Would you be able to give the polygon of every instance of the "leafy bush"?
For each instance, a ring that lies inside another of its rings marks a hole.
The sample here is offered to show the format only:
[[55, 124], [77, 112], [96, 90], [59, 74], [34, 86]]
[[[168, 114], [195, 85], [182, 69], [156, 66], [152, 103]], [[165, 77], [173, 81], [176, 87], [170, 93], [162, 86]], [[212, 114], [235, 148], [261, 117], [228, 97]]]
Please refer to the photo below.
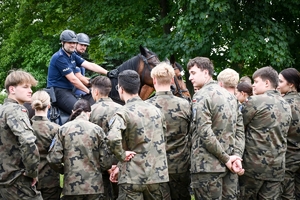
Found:
[[0, 93], [0, 104], [3, 104], [4, 100], [7, 96], [7, 92], [6, 94], [5, 89], [3, 89]]

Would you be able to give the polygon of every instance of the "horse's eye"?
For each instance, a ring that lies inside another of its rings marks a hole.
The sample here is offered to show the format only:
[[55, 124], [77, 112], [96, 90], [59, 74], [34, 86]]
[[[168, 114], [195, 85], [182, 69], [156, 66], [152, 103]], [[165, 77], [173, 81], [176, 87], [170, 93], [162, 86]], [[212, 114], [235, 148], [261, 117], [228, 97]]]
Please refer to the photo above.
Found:
[[178, 80], [182, 80], [182, 76], [178, 76], [177, 78]]

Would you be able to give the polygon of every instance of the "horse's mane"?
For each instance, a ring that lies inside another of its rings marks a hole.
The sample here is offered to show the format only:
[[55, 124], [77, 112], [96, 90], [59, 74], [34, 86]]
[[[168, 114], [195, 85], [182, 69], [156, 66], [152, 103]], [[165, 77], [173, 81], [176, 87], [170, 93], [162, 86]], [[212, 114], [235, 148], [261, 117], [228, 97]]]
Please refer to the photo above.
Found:
[[137, 55], [126, 61], [119, 66], [117, 68], [119, 72], [129, 69], [136, 71], [137, 71], [138, 64], [140, 60], [140, 57]]
[[[118, 73], [122, 72], [122, 71], [130, 69], [136, 71], [138, 70], [139, 62], [141, 58], [137, 55], [126, 61], [116, 68], [118, 71]], [[124, 103], [120, 98], [118, 92], [115, 88], [115, 87], [118, 83], [118, 81], [117, 77], [113, 77], [115, 78], [110, 78], [112, 84], [112, 88], [110, 93], [109, 96], [116, 102], [123, 105]]]

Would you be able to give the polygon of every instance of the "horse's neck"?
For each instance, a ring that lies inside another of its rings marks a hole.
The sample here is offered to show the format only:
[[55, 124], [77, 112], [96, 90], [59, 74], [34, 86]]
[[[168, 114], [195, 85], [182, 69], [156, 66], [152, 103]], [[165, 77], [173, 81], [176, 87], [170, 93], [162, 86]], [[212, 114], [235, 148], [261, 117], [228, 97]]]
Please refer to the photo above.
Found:
[[134, 56], [134, 57], [128, 60], [123, 63], [117, 68], [119, 72], [129, 69], [136, 71], [137, 71], [137, 67], [139, 62], [139, 58], [138, 56]]

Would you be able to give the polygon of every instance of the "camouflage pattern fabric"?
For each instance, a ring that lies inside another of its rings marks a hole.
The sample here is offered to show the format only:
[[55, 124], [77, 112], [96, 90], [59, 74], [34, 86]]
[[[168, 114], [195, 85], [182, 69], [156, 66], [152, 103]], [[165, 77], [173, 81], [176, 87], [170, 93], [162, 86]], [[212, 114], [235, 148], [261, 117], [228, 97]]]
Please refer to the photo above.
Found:
[[33, 116], [31, 120], [34, 133], [37, 139], [36, 142], [39, 151], [40, 157], [40, 163], [38, 169], [39, 171], [37, 189], [41, 191], [44, 200], [47, 199], [55, 199], [55, 194], [57, 200], [60, 196], [61, 189], [60, 186], [60, 178], [59, 173], [53, 170], [48, 163], [47, 159], [48, 151], [53, 138], [58, 133], [59, 125], [49, 121], [46, 116]]
[[[192, 107], [192, 145], [191, 162], [192, 184], [193, 189], [196, 193], [195, 195], [198, 199], [207, 194], [201, 194], [207, 190], [212, 191], [206, 195], [216, 196], [215, 195], [220, 193], [225, 198], [236, 199], [238, 193], [237, 189], [238, 177], [230, 173], [225, 164], [229, 160], [229, 156], [234, 154], [242, 157], [245, 143], [243, 122], [236, 97], [225, 89], [221, 87], [215, 81], [211, 81], [206, 84], [193, 96]], [[197, 182], [198, 173], [205, 174], [204, 173], [213, 174], [212, 180], [206, 180], [201, 178]], [[206, 190], [197, 188], [201, 185], [205, 185], [207, 186]], [[214, 184], [222, 183], [219, 185], [214, 185]]]
[[237, 116], [236, 127], [235, 138], [235, 142], [234, 146], [233, 155], [236, 155], [242, 158], [244, 152], [245, 146], [245, 129], [243, 121], [243, 116], [239, 107], [240, 105], [238, 100], [236, 99], [232, 102], [236, 101], [237, 107]]
[[237, 128], [237, 119], [238, 111], [236, 98], [226, 90], [218, 85], [214, 80], [205, 85], [193, 96], [192, 105], [192, 132], [191, 167], [191, 173], [208, 172], [225, 172], [227, 169], [225, 164], [229, 159], [229, 155], [234, 154], [235, 136]]
[[[119, 184], [125, 183], [134, 184], [142, 184], [140, 185], [165, 182], [169, 182], [167, 159], [165, 146], [164, 131], [166, 127], [164, 118], [160, 110], [154, 106], [141, 100], [141, 97], [133, 97], [127, 101], [125, 105], [117, 111], [113, 118], [110, 120], [108, 138], [111, 151], [115, 154], [116, 158], [120, 161], [119, 166], [120, 168], [118, 180]], [[137, 154], [128, 162], [124, 162], [125, 156], [125, 151], [133, 151]]]
[[281, 182], [279, 181], [269, 181], [256, 179], [248, 176], [243, 175], [239, 177], [240, 191], [240, 195], [238, 199], [241, 200], [250, 200], [265, 199], [280, 200], [282, 191], [281, 188]]
[[[291, 107], [292, 118], [290, 126], [287, 137], [287, 141], [286, 164], [286, 168], [284, 182], [282, 183], [283, 187], [283, 193], [282, 198], [285, 199], [296, 199], [294, 198], [300, 199], [300, 184], [298, 180], [296, 183], [295, 179], [300, 176], [300, 142], [299, 144], [300, 138], [300, 94], [296, 92], [289, 92], [283, 97]], [[296, 193], [296, 198], [295, 196]]]
[[100, 194], [92, 194], [88, 195], [70, 195], [64, 196], [59, 200], [105, 200], [105, 199], [104, 195]]
[[[243, 166], [245, 170], [245, 174], [240, 179], [240, 184], [241, 194], [240, 199], [257, 198], [263, 196], [268, 199], [277, 199], [278, 193], [272, 191], [281, 191], [280, 181], [283, 181], [285, 172], [285, 155], [287, 147], [287, 135], [291, 120], [291, 109], [289, 105], [281, 96], [278, 91], [272, 90], [268, 90], [263, 94], [251, 96], [245, 104], [243, 110], [242, 110], [246, 133], [246, 143], [243, 158]], [[262, 182], [259, 188], [257, 183], [253, 184], [252, 178]]]
[[[90, 117], [90, 121], [98, 125], [102, 128], [106, 135], [107, 135], [108, 131], [108, 123], [109, 121], [115, 113], [118, 108], [122, 107], [121, 105], [114, 102], [111, 98], [107, 97], [108, 98], [101, 98], [93, 105], [92, 106], [92, 111]], [[118, 195], [118, 188], [117, 183], [114, 183], [110, 182], [108, 172], [103, 172], [102, 175], [104, 186], [106, 198], [107, 200], [112, 199], [116, 199]], [[112, 160], [112, 164], [116, 165], [118, 161], [117, 160], [113, 155]]]
[[30, 123], [27, 113], [27, 109], [21, 105], [20, 105], [14, 100], [10, 99], [6, 99], [3, 106], [0, 111], [0, 147], [1, 151], [0, 168], [1, 168], [0, 173], [0, 185], [8, 185], [13, 182], [15, 178], [16, 178], [25, 172], [28, 177], [34, 178], [38, 176], [39, 153], [36, 144], [35, 145], [36, 138], [33, 134], [33, 130]]
[[115, 113], [118, 108], [123, 107], [119, 104], [115, 103], [112, 99], [108, 97], [109, 98], [103, 98], [99, 99], [96, 103], [92, 105], [92, 111], [90, 117], [90, 121], [100, 126], [107, 135], [108, 132], [108, 125], [109, 121]]
[[[240, 109], [240, 104], [238, 100], [234, 99], [232, 103], [236, 102], [237, 108], [237, 119], [236, 124], [235, 141], [233, 153], [233, 155], [236, 155], [242, 158], [244, 152], [245, 146], [245, 134], [244, 129], [245, 131], [243, 120], [243, 116]], [[223, 199], [227, 199], [234, 200], [238, 198], [239, 192], [239, 179], [238, 175], [229, 171], [223, 179], [222, 196]]]
[[206, 200], [222, 200], [222, 189], [223, 179], [227, 173], [228, 172], [216, 173], [205, 172], [201, 172], [199, 173], [193, 174], [191, 177], [191, 182], [195, 199]]
[[164, 115], [166, 122], [167, 127], [165, 132], [166, 146], [166, 150], [168, 165], [169, 176], [170, 180], [169, 185], [172, 199], [185, 199], [190, 198], [189, 190], [190, 184], [190, 175], [189, 171], [190, 167], [190, 145], [189, 128], [190, 124], [191, 112], [190, 104], [187, 100], [174, 96], [171, 91], [157, 91], [154, 97], [153, 97], [146, 101], [159, 108]]
[[189, 131], [191, 112], [190, 104], [187, 100], [174, 96], [171, 91], [164, 92], [156, 92], [155, 96], [146, 101], [159, 108], [164, 115], [166, 122], [167, 127], [165, 133], [166, 146], [166, 150], [168, 162], [168, 169], [169, 173], [181, 173], [189, 171], [190, 165], [190, 158], [189, 137]]
[[235, 200], [238, 198], [239, 194], [239, 178], [237, 174], [230, 171], [223, 177], [222, 188], [222, 199]]
[[145, 185], [135, 184], [128, 184], [124, 183], [119, 185], [120, 190], [120, 194], [118, 199], [122, 200], [125, 199], [144, 200], [171, 200], [170, 194], [169, 192], [167, 183], [143, 184]]
[[105, 135], [103, 131], [99, 126], [87, 121], [83, 115], [79, 115], [78, 117], [60, 127], [58, 133], [53, 142], [54, 146], [50, 146], [50, 151], [47, 157], [48, 162], [58, 166], [56, 168], [64, 170], [64, 180], [63, 195], [73, 195], [96, 194], [104, 193], [101, 171], [108, 170], [111, 166], [111, 160], [107, 150], [106, 142], [104, 140]]
[[244, 123], [246, 130], [246, 140], [245, 151], [243, 157], [243, 164], [245, 171], [245, 175], [261, 180], [282, 181], [284, 177], [285, 167], [285, 156], [287, 144], [287, 140], [286, 139], [291, 119], [291, 109], [289, 105], [280, 95], [278, 91], [269, 90], [263, 94], [249, 97], [249, 99], [245, 104], [243, 111], [242, 109]]
[[[0, 149], [1, 153], [0, 158], [0, 187], [9, 187], [3, 189], [7, 191], [18, 184], [18, 179], [22, 178], [24, 173], [25, 173], [28, 178], [26, 183], [27, 188], [35, 190], [35, 186], [31, 187], [32, 178], [36, 178], [38, 175], [38, 167], [40, 158], [38, 150], [36, 144], [35, 145], [36, 138], [33, 133], [33, 130], [30, 123], [27, 112], [26, 108], [19, 104], [15, 100], [6, 98], [4, 104], [0, 109]], [[32, 194], [28, 197], [33, 198], [35, 197], [40, 198], [40, 193], [33, 191], [34, 194]], [[1, 189], [1, 193], [6, 192]], [[26, 198], [26, 192], [23, 197]], [[2, 194], [3, 198], [6, 196]], [[23, 191], [18, 191], [21, 193]]]
[[3, 199], [8, 200], [43, 200], [43, 199], [40, 192], [37, 190], [35, 186], [31, 186], [32, 182], [32, 178], [22, 175], [18, 177], [17, 178], [13, 184], [7, 187], [1, 188], [0, 186], [0, 192], [2, 196]]

